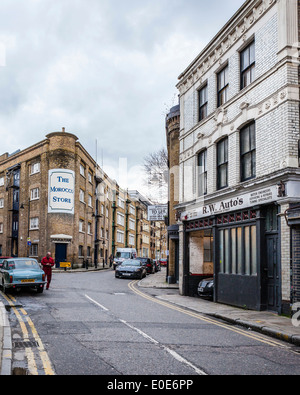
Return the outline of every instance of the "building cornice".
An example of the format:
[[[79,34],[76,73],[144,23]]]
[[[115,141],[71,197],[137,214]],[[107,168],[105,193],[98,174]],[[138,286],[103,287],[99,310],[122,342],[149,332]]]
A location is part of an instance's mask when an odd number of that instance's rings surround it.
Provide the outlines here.
[[[248,38],[247,34],[254,24],[259,20],[275,5],[277,0],[247,0],[244,4],[228,22],[210,42],[187,68],[178,78],[181,81],[176,85],[182,95],[185,92],[206,74],[211,68],[217,64],[222,64],[222,59],[231,48],[241,39],[246,42]]]

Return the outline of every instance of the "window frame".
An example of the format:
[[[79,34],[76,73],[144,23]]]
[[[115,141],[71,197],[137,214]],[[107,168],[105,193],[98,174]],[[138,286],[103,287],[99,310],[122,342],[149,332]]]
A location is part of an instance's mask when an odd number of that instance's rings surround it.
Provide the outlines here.
[[[255,79],[255,67],[256,63],[255,58],[255,40],[254,40],[249,44],[244,48],[244,49],[240,51],[240,88],[241,90],[245,88],[251,84]],[[247,52],[249,52],[248,56],[249,60],[249,64],[243,67],[243,55]],[[251,61],[251,50],[254,46],[254,60]],[[250,76],[250,80],[248,84],[247,80],[248,74]],[[246,79],[245,81],[245,77],[246,75]]]
[[[217,143],[217,190],[220,190],[225,188],[228,187],[228,137],[225,137]],[[221,185],[221,181],[222,177],[221,176],[221,172],[224,167],[226,170],[226,185]],[[224,144],[224,151],[223,153],[224,159],[221,163],[220,158],[220,152],[219,147],[221,147],[221,144]]]
[[[198,91],[199,109],[198,120],[199,122],[207,118],[208,114],[208,85],[207,83]]]
[[[256,133],[255,122],[251,122],[245,126],[240,130],[240,178],[241,182],[247,181],[256,177]],[[246,167],[246,158],[250,156],[251,166],[251,175],[247,176],[245,171]],[[242,146],[246,144],[242,141],[247,137],[243,137],[247,134],[249,140],[249,150],[244,151]],[[254,138],[254,143],[253,141]]]
[[[28,229],[33,230],[39,230],[39,217],[31,217],[30,220],[30,228]]]
[[[207,195],[207,149],[205,149],[200,152],[199,152],[197,156],[198,174],[198,197]],[[204,165],[200,165],[203,163],[204,161]],[[202,179],[200,180],[203,176],[203,181]],[[204,183],[202,186],[202,182]],[[201,188],[203,185],[203,189]]]
[[[40,196],[39,191],[39,187],[34,187],[36,188],[32,188],[30,191],[30,199],[31,201],[38,200],[39,200]]]
[[[228,100],[228,93],[229,83],[228,79],[229,69],[228,64],[220,70],[217,74],[217,107],[219,107],[225,104]],[[222,75],[224,78],[224,85],[223,83],[221,87],[221,83]]]

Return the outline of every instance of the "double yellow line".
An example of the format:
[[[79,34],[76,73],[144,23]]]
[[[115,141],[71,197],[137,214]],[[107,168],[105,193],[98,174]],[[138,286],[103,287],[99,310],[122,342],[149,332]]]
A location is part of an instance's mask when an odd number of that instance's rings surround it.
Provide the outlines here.
[[[38,345],[37,349],[43,366],[44,374],[47,375],[56,375],[52,367],[50,360],[38,333],[32,321],[28,315],[24,308],[17,308],[15,304],[17,303],[16,299],[12,296],[6,295],[0,291],[0,295],[7,300],[18,320],[22,331],[24,343],[30,341],[29,333],[30,331],[35,341]],[[25,347],[25,352],[28,363],[28,371],[30,375],[39,375],[36,361],[36,357],[31,347]]]
[[[228,324],[224,324],[220,322],[215,319],[212,319],[199,313],[187,310],[178,306],[174,305],[169,302],[163,301],[151,296],[144,293],[134,286],[140,281],[138,280],[129,283],[128,286],[134,293],[148,300],[189,316],[225,329],[238,334],[269,345],[275,347],[287,348],[283,344],[276,341],[272,339],[268,339],[264,338],[257,333],[250,333],[236,327],[229,326]]]

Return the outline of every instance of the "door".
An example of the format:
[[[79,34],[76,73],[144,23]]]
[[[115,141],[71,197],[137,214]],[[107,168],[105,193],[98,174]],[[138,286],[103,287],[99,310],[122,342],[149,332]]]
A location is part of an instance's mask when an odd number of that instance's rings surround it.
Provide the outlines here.
[[[280,272],[279,264],[280,260],[279,257],[278,238],[278,234],[274,234],[270,235],[266,235],[266,265],[265,269],[267,276],[267,302],[268,310],[275,311],[279,311],[281,301]]]
[[[179,283],[179,240],[176,240],[175,243],[175,279],[176,283]]]
[[[58,269],[60,266],[60,262],[66,262],[67,254],[67,244],[58,243],[57,245],[56,243],[55,254],[55,265]]]

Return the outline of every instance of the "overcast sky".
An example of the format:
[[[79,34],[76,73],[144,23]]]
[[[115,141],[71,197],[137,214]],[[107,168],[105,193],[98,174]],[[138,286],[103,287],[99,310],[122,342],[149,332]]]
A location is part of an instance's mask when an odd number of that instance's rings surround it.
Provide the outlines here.
[[[176,86],[179,74],[184,70],[243,3],[244,0],[62,0],[0,0],[0,154],[26,148],[44,139],[45,135],[65,127],[66,131],[76,134],[84,147],[95,159],[97,139],[98,162],[102,165],[102,151],[104,168],[112,178],[118,179],[119,158],[127,158],[128,173],[143,162],[143,157],[165,145],[165,115],[170,107],[178,103]],[[141,189],[136,176],[129,175],[126,187],[133,189]]]

